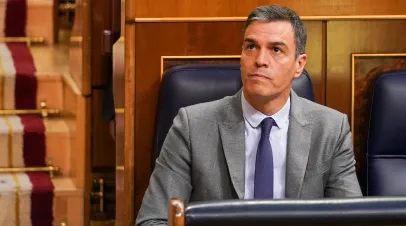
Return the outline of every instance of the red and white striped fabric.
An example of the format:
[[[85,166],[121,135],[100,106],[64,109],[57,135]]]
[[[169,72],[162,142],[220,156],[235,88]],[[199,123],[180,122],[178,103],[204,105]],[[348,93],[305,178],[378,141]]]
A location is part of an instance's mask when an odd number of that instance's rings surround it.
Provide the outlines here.
[[[0,226],[53,226],[53,198],[52,193],[48,192],[53,188],[48,175],[41,173],[31,173],[27,174],[23,173],[18,173],[14,174],[0,174],[0,207],[2,211],[0,211]]]
[[[32,109],[36,108],[36,97],[37,81],[35,75],[35,68],[30,50],[25,43],[0,43],[0,75],[0,109]],[[26,35],[27,5],[27,0],[0,0],[0,36],[13,37],[22,37]]]
[[[22,37],[26,36],[27,11],[27,0],[0,0],[0,37]]]
[[[6,116],[0,117],[0,167],[41,167],[46,166],[45,159],[46,154],[45,145],[45,127],[42,120],[39,116],[30,115],[28,116]]]
[[[0,177],[0,226],[53,226],[53,207],[54,187],[48,173],[12,173],[8,174],[2,173]],[[0,167],[38,167],[45,166],[46,147],[45,142],[45,127],[41,117],[29,115],[31,116],[6,116],[0,117]],[[34,63],[29,49],[24,43],[0,43],[0,109],[36,109],[37,82]],[[17,37],[25,36],[26,14],[27,5],[25,0],[0,0],[0,36]]]
[[[0,174],[0,209],[5,210],[0,212],[0,226],[45,226],[52,225],[53,219],[53,192],[54,188],[51,180],[48,174],[44,173],[21,173],[17,174]],[[43,121],[39,116],[31,115],[25,116],[6,116],[0,117],[0,167],[38,167],[45,166],[46,147],[45,142],[45,127]],[[0,87],[0,92],[4,98],[0,100],[0,105],[9,107],[16,106],[35,105],[35,98],[31,99],[31,103],[25,99],[13,94],[18,90],[23,91],[19,85],[28,85],[21,83],[28,80],[24,79],[18,80],[18,70],[10,65],[15,62],[8,56],[19,53],[15,51],[7,56],[4,45],[2,44],[0,54],[0,80],[4,81]],[[18,103],[20,99],[24,103]],[[14,97],[14,101],[9,101]]]
[[[52,225],[53,219],[53,192],[54,188],[49,175],[42,173],[20,173],[16,174],[0,174],[0,210],[0,226],[43,226]],[[9,116],[0,118],[0,167],[22,167],[45,166],[45,128],[41,119],[36,116]]]
[[[0,43],[0,64],[1,66],[0,71],[1,75],[0,80],[0,109],[33,109],[37,108],[36,104],[37,86],[37,79],[35,75],[35,68],[33,59],[29,49],[26,44],[20,43]]]

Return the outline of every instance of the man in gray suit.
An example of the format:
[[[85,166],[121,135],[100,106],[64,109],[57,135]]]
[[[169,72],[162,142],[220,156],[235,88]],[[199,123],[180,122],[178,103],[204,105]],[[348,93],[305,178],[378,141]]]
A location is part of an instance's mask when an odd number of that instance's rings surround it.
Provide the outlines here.
[[[287,8],[279,6],[264,6],[256,8],[249,16],[245,24],[244,39],[241,56],[241,72],[243,87],[236,95],[216,101],[199,104],[180,109],[167,136],[153,172],[137,220],[136,225],[167,225],[167,203],[170,198],[177,197],[186,203],[198,201],[236,199],[269,199],[292,198],[307,199],[329,197],[353,197],[362,196],[356,175],[351,133],[346,115],[332,109],[298,97],[291,88],[291,83],[294,78],[300,76],[307,60],[305,49],[307,35],[303,23],[295,13]]]

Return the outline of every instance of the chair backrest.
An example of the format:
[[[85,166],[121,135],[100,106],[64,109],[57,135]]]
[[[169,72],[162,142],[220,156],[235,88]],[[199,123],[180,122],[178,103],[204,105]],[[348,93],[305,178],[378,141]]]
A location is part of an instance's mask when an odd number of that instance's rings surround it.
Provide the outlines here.
[[[383,196],[406,195],[406,71],[392,71],[377,76],[375,80],[371,82],[368,107],[367,111],[366,130],[366,195],[371,196]]]
[[[241,226],[252,225],[259,226],[278,225],[291,226],[295,225],[308,226],[319,226],[344,225],[348,226],[363,225],[403,225],[406,221],[406,197],[366,197],[362,198],[328,199],[300,200],[228,200],[193,203],[189,204],[185,207],[183,203],[176,199],[170,199],[168,206],[168,220],[169,226],[202,226],[206,225],[215,226],[222,226],[226,225]]]
[[[196,65],[185,65],[177,66],[167,71],[162,79],[159,96],[155,124],[154,145],[154,151],[152,157],[153,163],[158,156],[166,136],[180,108],[195,104],[217,100],[227,96],[231,96],[238,92],[242,86],[239,64],[226,64],[206,65],[198,64]],[[314,101],[313,89],[309,74],[304,70],[302,75],[292,81],[292,89],[301,97]]]

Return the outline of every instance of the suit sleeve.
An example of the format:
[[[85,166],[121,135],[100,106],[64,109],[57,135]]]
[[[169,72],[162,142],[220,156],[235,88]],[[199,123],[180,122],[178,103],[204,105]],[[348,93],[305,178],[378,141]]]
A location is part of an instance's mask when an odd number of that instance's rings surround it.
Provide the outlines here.
[[[136,226],[167,225],[167,208],[169,199],[174,197],[178,198],[184,202],[188,203],[192,189],[190,172],[191,162],[189,131],[189,124],[186,110],[182,107],[176,116],[164,142],[159,156],[156,161],[155,168],[150,179],[149,185],[144,195],[142,204],[136,220]]]
[[[341,130],[339,138],[335,149],[329,178],[328,179],[325,194],[326,197],[361,197],[362,195],[358,180],[356,173],[355,160],[353,148],[352,137],[348,120],[346,115],[343,115],[341,123]]]

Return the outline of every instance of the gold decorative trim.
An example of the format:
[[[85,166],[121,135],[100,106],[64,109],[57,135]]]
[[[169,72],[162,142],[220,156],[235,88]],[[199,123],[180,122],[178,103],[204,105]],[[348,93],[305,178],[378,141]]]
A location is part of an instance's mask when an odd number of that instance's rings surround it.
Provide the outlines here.
[[[406,53],[355,53],[351,54],[351,129],[353,140],[354,143],[354,123],[355,105],[355,58],[358,57],[399,57],[406,56]]]
[[[124,166],[116,166],[116,171],[124,171]]]
[[[162,17],[160,18],[137,18],[126,20],[126,23],[147,23],[166,22],[236,22],[245,21],[247,17]]]
[[[60,170],[59,168],[51,165],[44,167],[22,167],[16,168],[18,167],[8,168],[0,168],[0,173],[16,173],[33,172],[49,172],[53,177],[53,174],[59,172]]]
[[[34,43],[39,44],[41,44],[45,42],[45,37],[44,37],[38,36],[40,37],[0,37],[0,43],[17,42],[24,42],[28,44],[26,45],[30,45]]]
[[[373,53],[363,53],[359,54],[352,54],[352,58],[354,59],[356,57],[381,57],[379,56],[388,57],[394,56],[397,57],[402,56],[406,56],[406,53],[375,53],[377,54]]]
[[[147,23],[168,22],[236,22],[245,21],[248,17],[172,17],[150,18],[140,18],[138,17],[133,19],[129,19],[125,21],[127,24],[140,23]],[[406,15],[351,15],[347,16],[343,15],[341,16],[302,16],[301,19],[305,21],[338,20],[383,20],[387,19],[391,20],[400,19],[406,19]]]
[[[40,114],[44,117],[46,117],[50,115],[56,115],[60,114],[60,111],[57,109],[43,109],[45,110],[39,109],[31,109],[33,110],[28,109],[26,110],[0,110],[0,115],[4,116],[5,115],[27,115]]]
[[[123,114],[125,112],[124,109],[125,108],[115,108],[115,113],[119,114]]]
[[[91,196],[100,198],[99,199],[99,212],[103,213],[104,211],[104,179],[101,178],[97,180],[94,180],[94,183],[98,183],[99,185],[99,192],[93,192],[92,191]]]
[[[15,226],[20,226],[20,204],[21,186],[20,181],[18,179],[17,175],[13,173],[12,176],[14,181],[16,185],[15,187],[16,187],[15,204]]]
[[[8,153],[8,168],[13,168],[13,133],[13,127],[11,123],[10,122],[8,117],[6,117],[4,118],[6,126],[8,131],[7,136],[8,143],[7,147]],[[1,168],[0,171],[1,173]]]
[[[242,56],[238,55],[191,55],[187,56],[161,56],[160,71],[161,79],[163,75],[163,68],[164,60],[169,59],[238,59]]]
[[[5,95],[5,84],[6,74],[5,69],[2,62],[3,62],[2,58],[3,58],[1,54],[0,56],[0,109],[4,109],[5,101],[4,99]]]
[[[76,8],[76,4],[69,3],[65,3],[63,4],[59,4],[58,8],[60,9],[58,10],[64,11],[75,10]]]
[[[70,42],[79,43],[81,43],[83,41],[83,37],[81,36],[74,36],[70,37]]]
[[[40,102],[40,109],[25,109],[27,110],[19,109],[1,110],[0,111],[0,115],[22,115],[35,114],[40,115],[43,117],[47,117],[51,115],[53,116],[55,115],[59,115],[60,113],[61,112],[57,109],[48,109],[47,106],[47,102],[44,100]]]

